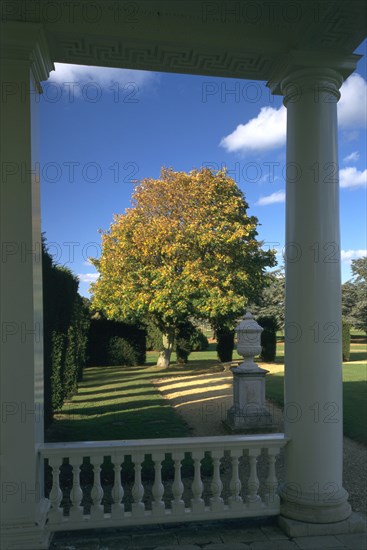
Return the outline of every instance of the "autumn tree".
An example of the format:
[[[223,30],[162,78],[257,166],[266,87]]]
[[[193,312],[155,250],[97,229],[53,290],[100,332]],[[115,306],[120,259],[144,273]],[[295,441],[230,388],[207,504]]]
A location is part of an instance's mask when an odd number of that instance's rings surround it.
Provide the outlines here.
[[[132,207],[127,209],[124,214],[115,215],[109,230],[102,234],[102,253],[100,259],[92,261],[101,275],[92,286],[93,307],[101,310],[111,319],[143,318],[149,316],[163,333],[163,351],[157,363],[161,366],[168,366],[177,326],[191,317],[206,319],[215,327],[243,314],[248,300],[254,299],[266,283],[264,276],[265,267],[275,264],[273,251],[263,251],[257,237],[257,218],[247,216],[248,206],[242,193],[234,181],[223,171],[213,173],[208,167],[188,173],[175,172],[171,169],[162,169],[159,179],[144,178],[136,187],[132,199]]]

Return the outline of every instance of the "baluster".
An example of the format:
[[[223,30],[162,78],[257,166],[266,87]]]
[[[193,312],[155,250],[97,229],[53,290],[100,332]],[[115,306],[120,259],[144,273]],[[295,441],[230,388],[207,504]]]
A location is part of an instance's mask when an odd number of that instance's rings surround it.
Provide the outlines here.
[[[211,496],[210,501],[210,506],[212,511],[222,511],[224,508],[224,502],[221,495],[223,488],[223,484],[221,480],[220,473],[220,459],[223,455],[223,450],[215,449],[217,450],[212,451],[211,454],[213,461],[213,477],[211,485],[212,498]]]
[[[180,451],[174,451],[172,454],[172,458],[174,462],[174,471],[175,469],[174,481],[172,487],[172,491],[174,498],[172,505],[172,513],[179,515],[184,514],[185,510],[185,506],[184,502],[182,498],[184,487],[181,476],[181,462],[184,458],[184,453]]]
[[[103,455],[94,455],[90,457],[90,462],[93,467],[93,475],[94,479],[91,494],[91,496],[93,503],[91,507],[91,519],[97,520],[104,518],[104,507],[102,503],[104,492],[101,483],[101,471],[104,458]]]
[[[164,460],[165,456],[163,452],[156,452],[152,454],[152,458],[154,462],[155,472],[154,484],[153,485],[152,492],[154,499],[152,506],[152,510],[153,514],[158,515],[164,514],[165,509],[165,505],[162,499],[164,492],[164,486],[162,482],[161,475],[162,461]]]
[[[114,472],[114,483],[112,491],[112,494],[114,502],[111,508],[111,518],[121,518],[124,513],[124,504],[121,502],[124,496],[124,490],[121,481],[121,470],[123,459],[124,457],[116,453],[111,459],[113,458]]]
[[[81,504],[83,496],[83,492],[80,485],[80,467],[83,461],[83,458],[74,455],[69,458],[69,463],[73,469],[73,486],[70,495],[72,506],[70,510],[70,518],[74,521],[83,520],[83,508]]]
[[[49,465],[52,469],[52,487],[49,495],[49,499],[51,503],[50,516],[50,522],[55,523],[60,522],[63,515],[63,510],[60,506],[62,500],[63,494],[60,485],[60,457],[52,456],[48,458]]]
[[[230,484],[230,489],[231,495],[229,498],[229,505],[230,509],[235,510],[239,509],[243,507],[243,500],[240,495],[241,489],[241,483],[239,475],[239,459],[242,455],[243,451],[239,449],[232,449],[231,452],[231,456],[232,474]]]
[[[201,478],[201,461],[204,455],[203,451],[192,451],[192,458],[194,462],[194,479],[192,484],[192,488],[193,498],[191,499],[192,511],[193,513],[197,513],[204,512],[205,510],[204,500],[201,498],[203,490],[203,484]]]
[[[261,502],[260,496],[258,494],[259,482],[257,474],[257,458],[260,453],[260,449],[256,448],[250,448],[249,451],[250,473],[248,484],[248,494],[246,500],[250,508],[251,507],[258,507]]]
[[[268,448],[268,458],[269,464],[268,475],[266,483],[267,488],[268,492],[265,496],[265,500],[266,504],[271,506],[278,507],[280,503],[280,499],[277,493],[278,482],[277,480],[275,466],[276,458],[279,453],[279,448]]]
[[[141,465],[143,461],[143,454],[138,453],[132,456],[135,469],[135,478],[132,493],[134,500],[132,507],[132,515],[137,516],[144,515],[145,507],[144,503],[142,501],[144,494],[144,488],[142,483],[141,474],[142,467]]]

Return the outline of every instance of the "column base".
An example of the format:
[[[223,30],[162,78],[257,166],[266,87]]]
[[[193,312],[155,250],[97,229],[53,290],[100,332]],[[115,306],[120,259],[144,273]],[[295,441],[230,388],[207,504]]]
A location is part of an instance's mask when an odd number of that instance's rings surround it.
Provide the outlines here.
[[[4,525],[1,526],[0,546],[2,550],[48,550],[52,540],[53,534],[45,529],[34,524],[24,523],[16,523],[18,524]]]
[[[366,531],[366,521],[357,513],[352,513],[346,520],[333,523],[309,523],[288,518],[281,515],[278,518],[278,525],[288,537],[319,536],[328,535],[349,534],[362,533]]]
[[[281,505],[280,509],[281,515],[287,518],[304,522],[324,524],[340,522],[345,520],[351,515],[352,511],[351,507],[348,501],[348,492],[341,488],[333,494],[329,493],[319,493],[302,491],[292,487],[297,484],[288,483],[283,485],[280,489],[279,493],[281,500]]]
[[[50,500],[43,498],[37,503],[35,511],[35,522],[30,522],[22,519],[9,523],[2,523],[0,531],[0,546],[1,550],[48,550],[54,533],[49,532],[46,527],[48,513],[50,506]]]

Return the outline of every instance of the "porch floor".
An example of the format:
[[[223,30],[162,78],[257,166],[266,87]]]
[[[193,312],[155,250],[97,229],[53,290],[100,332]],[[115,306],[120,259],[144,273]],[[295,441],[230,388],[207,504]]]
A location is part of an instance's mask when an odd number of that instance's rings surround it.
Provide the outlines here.
[[[49,550],[201,550],[323,550],[367,550],[367,533],[362,533],[339,535],[315,536],[288,538],[278,526],[276,518],[259,518],[253,519],[198,522],[113,529],[73,531],[56,533]]]

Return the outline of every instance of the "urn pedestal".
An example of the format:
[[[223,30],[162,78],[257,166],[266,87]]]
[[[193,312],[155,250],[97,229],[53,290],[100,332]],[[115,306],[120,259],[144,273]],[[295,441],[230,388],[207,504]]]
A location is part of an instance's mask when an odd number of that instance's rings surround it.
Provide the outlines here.
[[[233,377],[233,406],[228,410],[226,419],[224,423],[227,429],[232,432],[250,433],[273,431],[274,427],[273,419],[266,405],[265,394],[265,377],[268,371],[259,367],[253,360],[254,356],[258,355],[261,351],[261,333],[263,329],[258,325],[249,311],[244,317],[236,328],[238,343],[237,347],[238,353],[244,357],[244,361],[239,366],[232,369]]]

